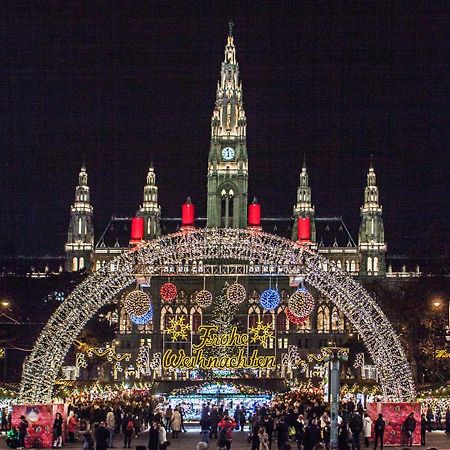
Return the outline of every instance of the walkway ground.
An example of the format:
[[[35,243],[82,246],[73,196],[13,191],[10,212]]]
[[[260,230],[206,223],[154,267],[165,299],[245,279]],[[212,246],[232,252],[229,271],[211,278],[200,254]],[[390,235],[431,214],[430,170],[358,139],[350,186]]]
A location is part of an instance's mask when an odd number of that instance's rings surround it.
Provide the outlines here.
[[[200,439],[199,429],[195,428],[188,428],[187,433],[182,433],[178,439],[172,439],[169,433],[171,445],[167,450],[196,450],[196,445]],[[435,446],[440,450],[450,450],[450,435],[440,431],[427,433],[427,445],[423,447],[413,447],[419,449],[426,449],[431,446]],[[231,450],[250,450],[250,446],[246,440],[248,433],[247,431],[243,432],[239,431],[234,433],[234,437]],[[139,438],[133,439],[131,448],[133,449],[137,446],[147,446],[147,441],[148,437],[147,433],[143,433]],[[81,444],[67,444],[64,448],[68,450],[82,450]],[[122,436],[120,435],[115,438],[116,449],[121,450],[123,446]],[[4,450],[6,448],[4,436],[0,440],[0,450]],[[211,450],[217,450],[216,440],[213,440],[210,445]],[[292,450],[297,450],[296,446],[292,444]],[[403,450],[403,447],[397,447],[395,448]],[[277,449],[276,442],[273,448]],[[373,449],[373,443],[370,448]],[[361,450],[365,447],[361,446]]]

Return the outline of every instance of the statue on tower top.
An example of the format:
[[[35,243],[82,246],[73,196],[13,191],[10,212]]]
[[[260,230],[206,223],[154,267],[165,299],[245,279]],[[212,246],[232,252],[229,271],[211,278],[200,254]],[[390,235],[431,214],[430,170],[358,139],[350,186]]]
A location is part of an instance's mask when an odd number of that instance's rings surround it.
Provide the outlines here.
[[[229,23],[229,36],[233,36],[233,34],[234,24],[232,20],[230,20]]]

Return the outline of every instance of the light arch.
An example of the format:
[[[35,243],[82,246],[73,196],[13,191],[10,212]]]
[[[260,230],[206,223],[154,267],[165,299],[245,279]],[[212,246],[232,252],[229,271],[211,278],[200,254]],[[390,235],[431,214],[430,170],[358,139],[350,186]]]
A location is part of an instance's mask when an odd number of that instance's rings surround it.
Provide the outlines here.
[[[103,306],[109,303],[128,286],[135,282],[135,274],[145,267],[149,275],[159,275],[166,267],[175,266],[182,260],[193,264],[197,268],[199,262],[237,260],[250,266],[261,265],[281,274],[303,276],[305,282],[314,287],[342,312],[362,339],[378,371],[384,399],[395,401],[412,401],[416,396],[411,370],[399,340],[385,314],[364,288],[343,271],[336,267],[332,272],[324,270],[325,259],[307,248],[287,239],[254,230],[205,228],[197,230],[180,232],[161,237],[122,254],[80,283],[54,313],[39,336],[31,353],[24,363],[19,400],[24,403],[43,403],[51,401],[55,381],[68,350],[89,319]]]

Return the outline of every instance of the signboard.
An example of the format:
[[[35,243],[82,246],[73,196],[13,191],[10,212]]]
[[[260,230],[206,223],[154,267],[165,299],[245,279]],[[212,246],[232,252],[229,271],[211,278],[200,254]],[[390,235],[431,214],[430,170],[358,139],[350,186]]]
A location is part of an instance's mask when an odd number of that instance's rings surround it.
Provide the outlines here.
[[[164,352],[162,359],[162,365],[163,369],[177,369],[186,370],[201,369],[205,370],[212,369],[276,369],[276,361],[274,355],[261,355],[259,349],[249,349],[249,344],[261,344],[265,349],[267,340],[273,337],[273,333],[268,333],[264,336],[254,330],[251,335],[244,333],[239,333],[236,327],[232,327],[231,332],[224,334],[219,334],[217,326],[211,325],[201,325],[198,330],[199,334],[199,343],[191,345],[191,354],[186,353],[185,349],[169,349]],[[216,351],[220,349],[223,351]],[[226,351],[228,348],[230,352]]]

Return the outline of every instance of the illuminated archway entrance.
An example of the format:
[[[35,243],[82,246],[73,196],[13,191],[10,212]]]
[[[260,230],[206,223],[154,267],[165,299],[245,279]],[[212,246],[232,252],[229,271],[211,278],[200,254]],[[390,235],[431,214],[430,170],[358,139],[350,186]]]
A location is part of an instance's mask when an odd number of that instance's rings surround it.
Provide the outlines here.
[[[343,271],[335,267],[333,271],[324,270],[328,260],[292,241],[269,234],[247,230],[225,229],[201,229],[188,232],[180,232],[162,237],[121,255],[82,282],[54,313],[44,328],[24,366],[20,395],[21,402],[50,402],[55,381],[64,359],[71,345],[88,321],[101,307],[111,302],[118,294],[135,281],[135,274],[145,272],[149,276],[156,276],[164,273],[181,271],[185,274],[226,273],[233,275],[252,275],[256,269],[271,274],[302,275],[305,281],[324,295],[343,312],[362,339],[378,370],[383,394],[386,399],[408,401],[413,400],[415,393],[411,370],[398,338],[384,313],[364,288]],[[207,263],[217,261],[241,261],[240,265],[220,265]]]

